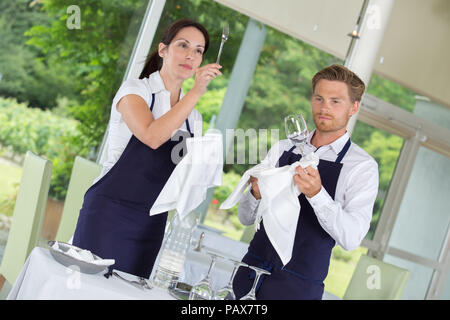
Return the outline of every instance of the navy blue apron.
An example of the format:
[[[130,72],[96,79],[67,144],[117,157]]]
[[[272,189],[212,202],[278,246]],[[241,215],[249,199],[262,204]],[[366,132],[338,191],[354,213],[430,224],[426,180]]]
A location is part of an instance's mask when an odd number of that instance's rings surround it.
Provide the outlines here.
[[[301,194],[299,198],[301,207],[297,227],[291,261],[284,267],[279,257],[268,238],[264,228],[264,221],[261,222],[259,229],[250,243],[248,250],[242,261],[250,265],[262,268],[269,271],[271,275],[265,275],[261,276],[257,286],[256,297],[261,300],[321,300],[324,288],[323,282],[327,275],[332,248],[335,246],[335,241],[320,225],[314,212],[305,195]],[[351,145],[350,138],[339,154],[335,162],[324,160],[319,161],[318,168],[323,186],[334,200],[337,182],[342,168],[342,160]],[[255,276],[255,272],[248,268],[240,267],[233,281],[233,288],[237,299],[248,293],[252,286]],[[301,155],[292,153],[293,147],[288,151],[284,151],[278,161],[279,167],[291,164],[301,159]]]
[[[156,149],[152,149],[143,143],[133,135],[119,159],[106,175],[87,190],[78,220],[73,240],[74,245],[88,250],[105,259],[115,259],[115,264],[108,269],[115,269],[148,279],[150,275],[162,242],[167,218],[167,212],[153,216],[149,216],[149,211],[169,178],[176,165],[172,160],[172,148],[180,142],[185,144],[185,138],[193,136],[189,127],[189,123],[186,118],[186,124],[189,134],[182,131],[176,132],[180,139],[177,141],[169,140]],[[153,94],[150,110],[153,110],[155,95]],[[178,156],[182,157],[184,148],[180,148]]]

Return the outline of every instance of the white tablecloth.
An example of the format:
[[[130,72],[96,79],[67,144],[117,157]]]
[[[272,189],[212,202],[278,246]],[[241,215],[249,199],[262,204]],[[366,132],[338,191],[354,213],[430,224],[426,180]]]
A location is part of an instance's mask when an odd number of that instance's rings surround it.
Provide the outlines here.
[[[75,271],[62,265],[53,258],[48,249],[36,247],[31,253],[23,267],[7,298],[7,299],[30,300],[175,300],[166,290],[156,287],[151,290],[143,290],[135,287],[114,276],[107,279],[103,276],[104,272],[96,274],[86,274]],[[203,252],[197,252],[190,250],[187,255],[180,281],[193,285],[202,279],[207,273],[211,259]],[[229,281],[234,265],[226,259],[218,259],[211,273],[211,285],[214,290],[224,287]],[[225,252],[225,256],[240,259],[245,253],[246,244],[241,243],[236,246],[235,241],[222,236],[222,239],[216,239],[216,243],[220,246],[230,240],[234,247],[226,246],[221,248],[233,248],[232,251]],[[323,299],[328,300],[341,299],[325,291]],[[120,271],[115,271],[129,280],[135,280],[136,277]],[[206,244],[212,244],[212,237],[205,237]],[[219,249],[215,245],[213,249]]]
[[[74,271],[57,262],[51,255],[48,249],[36,247],[31,253],[22,269],[7,298],[8,299],[31,300],[125,300],[133,299],[146,300],[174,300],[174,298],[165,290],[156,287],[151,290],[142,290],[131,285],[113,276],[107,279],[103,276],[104,272],[96,274],[86,274]],[[116,271],[123,276],[131,279],[134,277],[122,272]]]

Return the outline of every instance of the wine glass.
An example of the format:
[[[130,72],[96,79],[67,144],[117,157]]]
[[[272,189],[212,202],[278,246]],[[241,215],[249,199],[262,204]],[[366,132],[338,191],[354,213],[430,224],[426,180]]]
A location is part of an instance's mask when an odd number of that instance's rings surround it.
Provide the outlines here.
[[[301,114],[296,115],[289,115],[284,119],[285,123],[286,137],[297,147],[298,147],[302,155],[304,155],[304,146],[307,140],[308,134],[309,134],[305,119]]]
[[[253,284],[252,288],[249,293],[248,293],[239,300],[256,300],[256,287],[259,279],[262,274],[270,275],[271,273],[264,269],[259,268],[254,266],[249,266],[249,268],[253,269],[256,273],[255,279]]]
[[[243,266],[244,267],[249,267],[247,264],[240,261],[229,259],[234,264],[234,268],[231,275],[230,279],[228,283],[224,288],[220,289],[216,292],[215,293],[213,299],[216,300],[236,300],[236,297],[233,290],[232,284],[236,273],[239,267]]]
[[[220,256],[211,252],[205,252],[211,257],[211,261],[208,272],[205,278],[192,287],[192,288],[189,295],[189,300],[211,300],[213,296],[213,291],[211,287],[210,280],[210,274],[215,264],[218,257],[220,257]]]

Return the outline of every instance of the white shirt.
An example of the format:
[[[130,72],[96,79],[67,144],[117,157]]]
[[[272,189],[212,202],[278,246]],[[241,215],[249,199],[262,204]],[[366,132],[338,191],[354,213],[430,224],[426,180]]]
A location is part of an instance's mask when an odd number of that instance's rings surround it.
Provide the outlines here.
[[[95,183],[111,169],[120,157],[132,136],[132,132],[124,121],[121,114],[117,109],[117,103],[125,96],[131,94],[140,95],[150,108],[152,100],[152,93],[156,94],[152,112],[153,117],[155,121],[171,109],[170,100],[170,92],[166,90],[162,79],[158,70],[147,78],[141,79],[129,79],[123,82],[116,94],[113,100],[111,110],[107,140],[106,151],[106,159],[103,164],[102,170],[100,176],[93,182]],[[188,117],[188,120],[191,132],[196,136],[202,135],[202,115],[194,108]],[[188,131],[185,122],[178,130]],[[184,94],[181,89],[179,99],[183,98]]]
[[[353,142],[341,162],[343,164],[336,187],[335,200],[333,200],[323,186],[319,193],[311,198],[306,197],[314,211],[322,228],[342,247],[346,250],[353,250],[358,247],[369,230],[374,203],[378,192],[378,184],[379,180],[378,165],[373,158]],[[320,159],[335,162],[337,157],[349,138],[347,133],[329,145],[322,146],[318,149],[311,144],[311,140],[314,130],[309,136],[304,149],[305,154],[316,151]],[[245,225],[250,225],[254,222],[259,201],[254,198],[249,189],[239,201],[238,212],[239,220]],[[281,140],[269,150],[266,157],[262,162],[275,167],[281,155],[293,146],[289,140]],[[300,153],[296,148],[291,152]]]

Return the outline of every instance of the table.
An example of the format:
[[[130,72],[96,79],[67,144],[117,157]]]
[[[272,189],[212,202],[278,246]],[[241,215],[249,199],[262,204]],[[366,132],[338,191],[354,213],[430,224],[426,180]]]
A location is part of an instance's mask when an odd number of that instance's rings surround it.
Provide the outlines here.
[[[30,300],[176,300],[166,290],[155,287],[151,290],[143,290],[135,287],[114,276],[107,279],[103,276],[103,272],[96,274],[86,274],[77,272],[58,263],[51,255],[48,249],[37,247],[32,251],[20,273],[9,294],[7,299]],[[130,280],[135,280],[136,277],[116,270],[122,276]]]
[[[104,272],[96,274],[86,274],[75,271],[56,262],[47,248],[36,247],[31,253],[23,267],[7,298],[9,300],[130,300],[176,300],[164,289],[155,287],[151,290],[143,290],[135,287],[114,276],[107,278],[103,276]],[[184,266],[180,281],[193,285],[204,277],[209,269],[210,258],[202,252],[189,251]],[[211,273],[211,285],[214,290],[221,288],[227,284],[233,268],[233,264],[225,259],[219,259]],[[341,300],[325,290],[323,300]],[[129,280],[136,280],[135,276],[116,270],[118,274]]]

